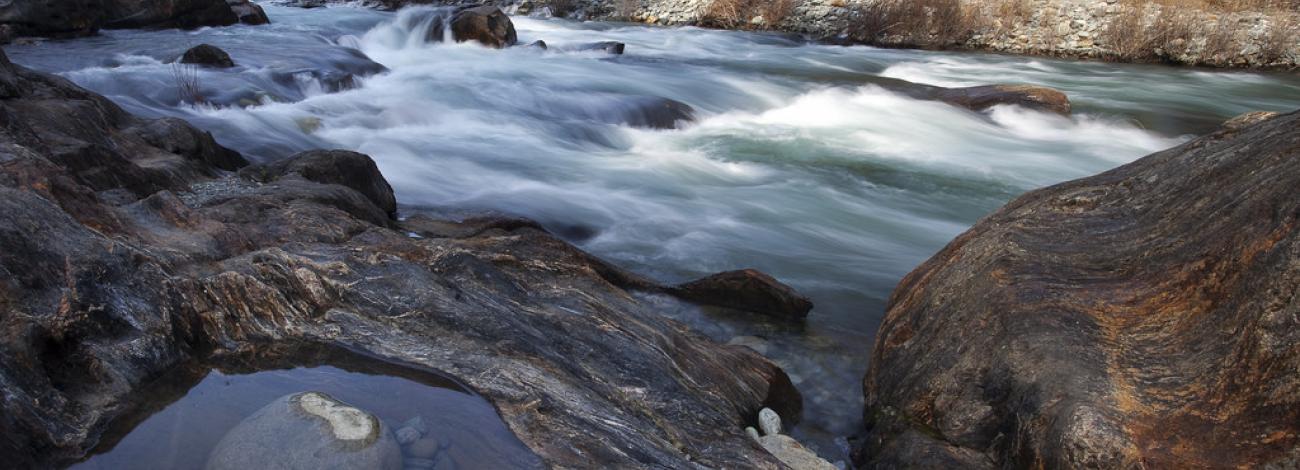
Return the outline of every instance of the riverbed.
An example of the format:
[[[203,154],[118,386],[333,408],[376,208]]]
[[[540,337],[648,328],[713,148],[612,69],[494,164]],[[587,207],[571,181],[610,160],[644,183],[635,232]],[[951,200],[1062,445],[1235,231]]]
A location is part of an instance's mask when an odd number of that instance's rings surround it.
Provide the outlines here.
[[[266,163],[311,148],[348,148],[371,155],[396,191],[402,214],[458,215],[487,210],[533,218],[580,247],[634,271],[669,283],[719,271],[748,267],[763,270],[810,296],[817,305],[803,326],[665,304],[664,312],[723,342],[742,335],[763,338],[767,355],[785,367],[806,397],[804,422],[794,432],[832,460],[843,460],[840,439],[861,428],[861,379],[888,296],[899,279],[975,221],[1025,191],[1107,170],[1214,129],[1219,122],[1243,112],[1300,108],[1300,79],[1297,75],[1064,61],[1003,55],[828,46],[782,35],[514,17],[521,44],[543,39],[551,48],[488,49],[474,44],[427,44],[423,9],[383,12],[351,7],[300,9],[264,5],[273,24],[181,31],[113,30],[95,37],[7,47],[14,62],[67,77],[144,117],[183,117],[254,160]],[[936,102],[911,99],[879,85],[883,77],[944,86],[1027,83],[1060,88],[1075,104],[1069,118],[1004,106],[978,113]],[[179,94],[172,59],[200,42],[229,51],[238,67],[195,71],[205,105]],[[693,107],[696,119],[672,129],[635,128],[622,118],[639,103],[662,97]],[[565,49],[599,40],[625,42],[625,54]],[[348,75],[375,72],[371,59],[387,70],[353,79]]]

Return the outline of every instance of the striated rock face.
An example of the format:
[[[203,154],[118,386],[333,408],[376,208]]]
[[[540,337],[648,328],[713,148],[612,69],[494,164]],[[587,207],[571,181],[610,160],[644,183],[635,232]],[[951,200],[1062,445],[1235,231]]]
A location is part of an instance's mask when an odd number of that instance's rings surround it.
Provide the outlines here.
[[[1291,468],[1300,463],[1300,386],[1300,297],[1300,112],[1239,124],[1102,174],[1028,193],[987,217],[909,275],[897,287],[877,339],[865,387],[867,431],[854,459],[867,468],[961,467],[1134,468]]]
[[[77,460],[96,444],[108,423],[128,409],[133,393],[174,366],[199,358],[298,344],[325,344],[440,370],[457,377],[494,404],[511,430],[549,465],[574,468],[779,468],[780,463],[744,434],[743,428],[764,405],[791,421],[800,414],[800,396],[781,369],[746,348],[721,346],[664,317],[635,291],[654,292],[665,288],[613,267],[548,234],[529,220],[484,218],[456,222],[417,217],[404,221],[391,219],[391,192],[368,158],[348,152],[308,152],[274,164],[233,173],[221,168],[245,166],[243,160],[179,120],[145,121],[129,116],[110,102],[64,81],[0,61],[0,390],[0,461],[15,468],[50,467]]]
[[[240,23],[256,25],[270,23],[260,6],[248,0],[19,0],[0,3],[0,27],[9,27],[15,29],[14,35],[29,35],[63,37],[90,35],[102,28],[172,27],[189,29],[207,26],[224,26]]]

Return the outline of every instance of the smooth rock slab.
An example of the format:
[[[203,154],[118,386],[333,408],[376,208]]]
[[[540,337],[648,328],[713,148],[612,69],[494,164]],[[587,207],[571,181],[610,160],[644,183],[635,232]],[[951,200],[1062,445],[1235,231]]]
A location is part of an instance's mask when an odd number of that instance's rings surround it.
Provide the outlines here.
[[[320,392],[303,392],[282,397],[254,413],[228,432],[212,452],[206,470],[291,469],[350,469],[357,468],[395,470],[402,468],[402,456],[395,438],[379,419],[362,410],[348,405]]]
[[[818,456],[793,438],[787,435],[773,434],[759,438],[759,442],[762,447],[793,470],[839,470],[836,466]]]

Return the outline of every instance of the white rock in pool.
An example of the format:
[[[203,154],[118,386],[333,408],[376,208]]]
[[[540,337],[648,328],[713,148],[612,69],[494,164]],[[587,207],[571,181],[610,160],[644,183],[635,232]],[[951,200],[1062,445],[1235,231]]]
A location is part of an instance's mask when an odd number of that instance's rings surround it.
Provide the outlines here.
[[[777,413],[769,408],[762,408],[758,415],[758,421],[759,427],[765,436],[780,434],[782,429],[781,423],[781,419]]]
[[[258,469],[277,470],[300,469],[349,469],[360,468],[384,470],[402,469],[402,457],[399,445],[390,430],[375,416],[320,392],[302,392],[278,398],[239,423],[226,434],[209,455],[206,470],[241,470]]]

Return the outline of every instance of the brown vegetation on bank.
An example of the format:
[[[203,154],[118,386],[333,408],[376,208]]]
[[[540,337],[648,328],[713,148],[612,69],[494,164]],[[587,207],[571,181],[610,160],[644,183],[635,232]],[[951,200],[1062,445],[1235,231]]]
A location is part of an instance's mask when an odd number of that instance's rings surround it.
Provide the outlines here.
[[[700,21],[703,26],[727,29],[771,29],[783,21],[801,4],[803,0],[712,0],[700,14]],[[756,22],[752,20],[760,17],[762,21]]]
[[[975,3],[958,0],[874,0],[855,5],[847,35],[851,41],[889,47],[945,48],[987,48],[991,46],[1013,44],[1017,52],[1059,55],[1078,55],[1133,62],[1163,62],[1196,65],[1227,66],[1248,59],[1255,65],[1296,64],[1300,32],[1300,0],[1123,0],[1113,5],[1114,10],[1095,20],[1101,25],[1099,30],[1074,44],[1064,44],[1072,29],[1062,27],[1072,21],[1068,10],[1078,5],[1062,5],[1056,8],[1038,8],[1029,0],[1005,0]],[[1240,22],[1242,14],[1266,14],[1266,23],[1258,29]]]

